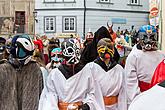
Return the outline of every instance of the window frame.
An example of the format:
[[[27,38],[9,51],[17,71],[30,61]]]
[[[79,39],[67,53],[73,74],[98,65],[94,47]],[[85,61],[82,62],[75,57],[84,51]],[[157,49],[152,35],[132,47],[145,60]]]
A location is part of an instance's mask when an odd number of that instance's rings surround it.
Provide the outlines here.
[[[137,0],[137,3],[132,3],[132,0],[129,0],[129,3],[126,5],[131,6],[135,6],[142,7],[144,5],[141,5],[141,0]]]
[[[97,0],[96,4],[97,3],[102,4],[107,4],[114,5],[114,3],[112,3],[112,0],[105,1]]]
[[[56,16],[44,16],[44,32],[47,33],[52,33],[56,32]],[[49,29],[50,27],[50,19],[53,18],[53,22],[54,20],[53,25],[54,29],[52,30],[47,30],[46,27],[47,23],[46,25],[46,18],[49,18]]]
[[[75,16],[62,16],[62,29],[63,33],[65,33],[76,32],[77,30],[77,17]],[[69,18],[69,30],[65,30],[65,18]],[[70,30],[70,19],[73,18],[74,18],[74,30]]]
[[[134,2],[136,1],[134,0],[130,0],[130,4],[135,5],[139,5],[141,3],[139,2],[141,1],[137,0],[137,3]],[[135,1],[133,2],[131,1]]]
[[[53,3],[57,0],[50,1],[44,0],[44,3]]]
[[[77,1],[75,0],[69,1],[69,2],[64,0],[58,1],[55,0],[51,1],[44,0],[43,2],[46,3],[75,3]]]
[[[106,1],[104,0],[105,1],[99,0],[100,3],[111,3],[111,0]]]

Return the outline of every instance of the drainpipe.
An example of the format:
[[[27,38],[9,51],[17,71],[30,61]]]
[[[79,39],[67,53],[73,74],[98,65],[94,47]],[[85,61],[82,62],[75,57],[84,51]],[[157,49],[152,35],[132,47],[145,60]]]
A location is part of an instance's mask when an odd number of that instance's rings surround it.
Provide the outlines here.
[[[160,18],[160,23],[159,24],[160,28],[159,39],[160,49],[162,49],[162,44],[163,30],[163,23],[162,10],[162,0],[160,0],[160,4],[159,2],[160,8],[160,12],[159,10],[160,15],[159,18],[160,16],[159,20]]]
[[[85,28],[86,24],[86,0],[84,0],[84,17],[83,30],[83,37],[85,37],[85,30],[86,26]]]

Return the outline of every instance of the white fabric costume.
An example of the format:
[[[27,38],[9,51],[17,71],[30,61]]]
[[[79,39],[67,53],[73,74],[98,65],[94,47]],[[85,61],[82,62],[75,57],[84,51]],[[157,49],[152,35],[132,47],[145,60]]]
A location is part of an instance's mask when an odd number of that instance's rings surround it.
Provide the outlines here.
[[[135,98],[132,102],[128,110],[165,110],[165,97],[164,99],[165,93],[165,88],[157,85],[154,86],[150,89],[142,93]]]
[[[46,84],[46,83],[48,75],[48,71],[45,69],[47,68],[41,67],[40,68],[42,72],[43,80],[43,84],[45,88]]]
[[[96,88],[97,88],[90,70],[88,66],[85,66],[83,69],[68,79],[67,80],[58,68],[53,69],[50,73],[48,77],[46,86],[42,92],[39,104],[39,110],[59,110],[58,106],[58,102],[60,101],[70,103],[78,102],[83,101],[81,102],[86,103],[90,106],[90,110],[104,110],[104,105],[103,100],[96,99],[95,96],[102,97],[101,91],[96,93],[98,93],[99,94],[95,94],[96,92]],[[98,88],[97,91],[99,90]]]
[[[51,62],[47,64],[46,67],[46,68],[48,71],[50,73],[52,69],[51,66]],[[60,67],[58,66],[62,63],[59,62],[58,63],[54,63],[53,66],[56,67]]]
[[[139,94],[140,94],[139,81],[144,81],[142,82],[150,83],[151,80],[154,72],[157,66],[165,57],[165,55],[160,51],[159,50],[155,51],[147,51],[145,52],[141,50],[138,50],[135,45],[130,53],[127,58],[125,67],[126,79],[127,98],[128,104],[130,104],[135,97]]]
[[[118,96],[118,103],[111,105],[105,106],[105,110],[125,110],[127,109],[126,98],[126,93],[124,89],[125,88],[124,77],[124,69],[118,64],[111,69],[106,72],[99,64],[93,62],[89,63],[86,65],[88,66],[91,68],[92,72],[92,73],[96,81],[100,86],[103,96],[109,97],[110,96]]]

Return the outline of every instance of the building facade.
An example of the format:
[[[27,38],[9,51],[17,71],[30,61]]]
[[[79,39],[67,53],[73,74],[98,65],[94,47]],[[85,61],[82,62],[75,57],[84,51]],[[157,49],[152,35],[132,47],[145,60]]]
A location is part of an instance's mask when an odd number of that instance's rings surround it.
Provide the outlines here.
[[[147,0],[36,0],[35,7],[35,11],[37,12],[37,16],[38,24],[37,22],[35,26],[36,33],[41,34],[49,34],[47,35],[52,36],[56,33],[78,33],[82,38],[90,29],[90,31],[95,32],[99,27],[103,26],[107,26],[107,22],[111,25],[113,22],[114,26],[114,30],[117,30],[119,26],[121,31],[122,30],[126,29],[130,30],[132,25],[133,26],[137,29],[142,25],[148,24],[149,22],[148,16],[149,14],[149,1]]]
[[[34,8],[35,4],[34,6],[35,1],[33,0],[0,0],[0,34],[3,35],[15,34],[20,33],[24,33],[33,34],[34,32],[34,18],[33,14]]]

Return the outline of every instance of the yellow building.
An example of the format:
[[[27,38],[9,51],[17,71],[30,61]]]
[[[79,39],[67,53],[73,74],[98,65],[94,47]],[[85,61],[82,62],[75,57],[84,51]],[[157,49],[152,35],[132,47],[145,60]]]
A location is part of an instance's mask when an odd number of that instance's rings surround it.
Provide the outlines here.
[[[2,35],[6,35],[20,33],[24,33],[33,34],[34,32],[34,22],[33,11],[34,13],[35,0],[0,0],[0,34]]]

